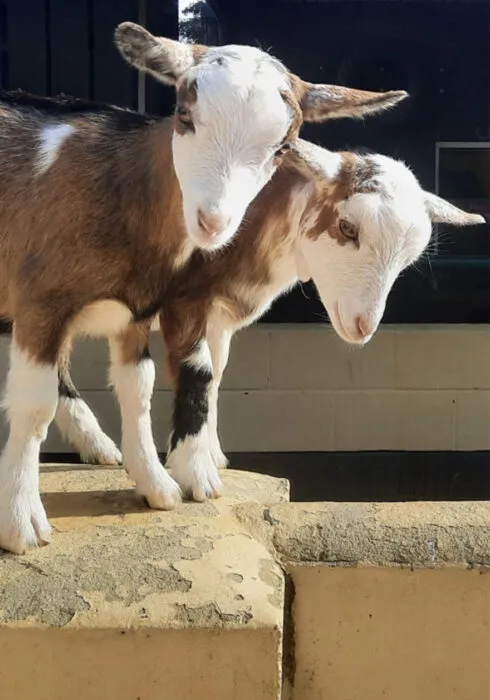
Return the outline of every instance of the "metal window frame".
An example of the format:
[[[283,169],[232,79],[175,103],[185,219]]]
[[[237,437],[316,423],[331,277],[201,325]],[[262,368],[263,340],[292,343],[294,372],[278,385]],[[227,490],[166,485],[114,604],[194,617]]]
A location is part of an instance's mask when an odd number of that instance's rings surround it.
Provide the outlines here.
[[[440,174],[440,153],[441,149],[451,149],[455,150],[464,149],[486,149],[490,151],[490,141],[436,141],[435,146],[435,175],[434,179],[435,185],[435,194],[440,196],[439,178]],[[439,224],[435,224],[434,228],[435,236],[434,238],[433,255],[437,256],[439,252],[438,240],[439,228]]]

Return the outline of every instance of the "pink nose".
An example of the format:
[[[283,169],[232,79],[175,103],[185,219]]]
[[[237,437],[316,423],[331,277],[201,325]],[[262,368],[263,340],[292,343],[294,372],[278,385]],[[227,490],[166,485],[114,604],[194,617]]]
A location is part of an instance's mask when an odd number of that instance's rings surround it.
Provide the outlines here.
[[[198,209],[198,219],[199,227],[210,236],[214,237],[226,229],[230,222],[231,217],[216,213],[208,212],[202,209]]]
[[[357,317],[357,327],[360,333],[363,338],[369,337],[373,332],[371,327],[367,319],[361,315]]]

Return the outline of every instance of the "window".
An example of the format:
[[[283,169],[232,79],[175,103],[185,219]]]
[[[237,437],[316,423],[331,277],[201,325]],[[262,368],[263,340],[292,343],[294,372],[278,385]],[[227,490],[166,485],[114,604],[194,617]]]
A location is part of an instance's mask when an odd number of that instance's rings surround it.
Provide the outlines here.
[[[245,36],[255,32],[262,45],[268,45],[298,73],[311,79],[373,90],[401,87],[409,91],[411,98],[387,115],[360,123],[347,120],[303,127],[302,136],[333,150],[356,148],[361,146],[402,159],[410,165],[424,187],[469,210],[490,216],[490,103],[488,99],[490,87],[490,4],[485,0],[442,2],[426,0],[401,1],[325,2],[281,0],[281,13],[263,17],[260,9],[244,28],[244,16],[235,27],[228,20],[226,39],[234,39],[233,31]],[[389,296],[384,317],[384,323],[490,323],[490,228],[488,224],[466,228],[442,225],[435,227],[431,251],[397,280]],[[276,302],[264,322],[321,323],[326,316],[312,285],[306,285]],[[288,41],[291,31],[301,23],[303,45]]]
[[[436,193],[465,210],[490,218],[490,142],[438,142],[436,146],[435,162],[436,166],[435,180],[436,184]],[[477,276],[483,270],[485,277],[490,265],[490,240],[488,226],[480,226],[472,230],[459,231],[452,237],[451,246],[440,242],[440,226],[435,226],[435,244],[432,257],[432,265],[436,268],[459,269],[470,277]]]
[[[426,309],[419,308],[417,321],[461,323],[488,323],[490,319],[490,227],[488,223],[477,227],[461,228],[436,225],[430,254],[424,267],[421,289],[425,289]],[[435,142],[435,192],[465,210],[481,214],[490,220],[490,142]],[[412,289],[416,299],[421,294]],[[430,289],[427,289],[427,280],[430,280]],[[398,307],[395,298],[394,309]]]
[[[436,166],[436,193],[452,201],[466,210],[488,217],[490,213],[490,142],[437,142],[435,160]]]

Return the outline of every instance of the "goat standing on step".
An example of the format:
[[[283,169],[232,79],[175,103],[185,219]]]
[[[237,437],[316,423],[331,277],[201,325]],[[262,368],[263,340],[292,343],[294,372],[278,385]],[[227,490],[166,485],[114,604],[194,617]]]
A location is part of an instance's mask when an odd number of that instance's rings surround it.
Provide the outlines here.
[[[79,332],[110,337],[112,362],[111,375],[122,413],[122,452],[125,466],[138,489],[154,508],[173,508],[181,497],[180,487],[160,465],[151,432],[150,405],[155,370],[147,352],[147,335],[152,317],[161,310],[172,281],[186,265],[195,246],[213,251],[232,241],[247,206],[273,174],[287,150],[295,144],[302,119],[321,121],[330,117],[360,116],[387,108],[406,96],[401,92],[381,94],[307,83],[290,73],[279,62],[255,48],[231,46],[207,49],[156,38],[137,25],[125,23],[116,32],[116,42],[128,62],[177,87],[177,110],[173,119],[156,120],[121,108],[88,105],[76,100],[59,101],[5,93],[0,101],[0,317],[14,323],[5,401],[10,423],[10,434],[0,461],[0,545],[17,553],[49,540],[50,528],[38,491],[39,450],[58,405],[58,370],[70,352],[70,342]],[[59,426],[73,432],[97,423],[87,406],[83,412],[67,400],[58,409]],[[93,445],[107,448],[100,435]]]
[[[239,234],[228,247],[210,258],[196,250],[187,264],[175,273],[163,299],[160,320],[175,388],[174,416],[166,463],[185,495],[199,501],[220,495],[221,485],[218,469],[226,464],[217,433],[217,406],[219,385],[227,362],[231,338],[236,331],[249,325],[261,316],[278,296],[289,290],[300,280],[313,280],[336,331],[345,342],[363,345],[369,341],[381,321],[389,291],[401,271],[416,261],[427,247],[431,233],[431,221],[463,226],[484,223],[483,217],[462,211],[439,197],[423,190],[414,175],[403,163],[381,155],[362,156],[355,153],[334,153],[300,140],[294,152],[290,153],[270,182],[250,206]],[[143,349],[148,347],[148,325],[133,324],[131,332]],[[132,361],[137,367],[138,353],[133,353]],[[123,423],[123,450],[127,434]]]

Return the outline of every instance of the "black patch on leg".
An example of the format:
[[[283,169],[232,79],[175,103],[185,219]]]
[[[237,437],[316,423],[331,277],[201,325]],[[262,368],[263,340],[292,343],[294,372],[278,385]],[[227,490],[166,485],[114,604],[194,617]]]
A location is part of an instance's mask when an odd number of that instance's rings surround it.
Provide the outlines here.
[[[209,370],[194,367],[188,364],[182,364],[179,370],[178,385],[175,397],[173,419],[173,431],[171,439],[171,451],[175,449],[179,441],[191,436],[198,434],[208,417],[208,388],[213,376]]]
[[[138,362],[142,362],[144,360],[152,359],[151,356],[151,355],[148,344],[142,351],[140,358],[139,358]]]

